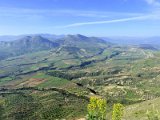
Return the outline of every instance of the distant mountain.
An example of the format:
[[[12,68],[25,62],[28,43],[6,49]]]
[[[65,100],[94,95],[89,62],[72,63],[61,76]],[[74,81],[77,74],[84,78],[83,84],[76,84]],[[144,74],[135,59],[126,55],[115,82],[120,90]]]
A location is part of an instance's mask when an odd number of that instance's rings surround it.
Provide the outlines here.
[[[43,50],[52,48],[58,46],[58,44],[51,41],[43,37],[38,35],[39,36],[32,36],[34,37],[30,36],[25,36],[25,37],[15,41],[10,42],[12,48],[13,47],[17,47],[17,49],[21,49],[32,50]]]
[[[78,34],[76,35],[60,35],[60,36],[48,34],[33,34],[29,35],[11,36],[1,36],[0,38],[7,38],[6,40],[2,41],[0,41],[0,59],[4,59],[9,57],[11,56],[15,56],[24,54],[32,52],[36,52],[38,51],[54,49],[54,51],[58,52],[63,54],[67,52],[68,53],[77,56],[89,56],[87,55],[93,56],[98,54],[102,52],[105,48],[109,48],[111,46],[115,44],[126,45],[135,45],[140,48],[142,49],[157,50],[160,48],[160,37],[141,38],[131,37],[121,37],[103,38],[91,37],[87,37],[83,35]]]
[[[22,50],[33,50],[38,49],[36,50],[42,49],[46,49],[54,47],[58,45],[57,43],[52,43],[54,42],[50,41],[47,39],[40,36],[32,36],[34,37],[30,36],[26,36],[22,38],[17,40],[8,42],[2,41],[0,43],[1,48],[10,48]]]
[[[59,44],[53,42],[47,39],[40,36],[26,36],[22,38],[17,40],[11,41],[1,41],[0,44],[0,57],[1,59],[5,58],[9,56],[14,56],[23,54],[31,52],[41,51],[42,50],[46,50],[57,47]]]
[[[110,43],[105,41],[105,40],[95,37],[88,37],[78,34],[76,35],[67,35],[64,37],[56,40],[56,42],[66,45],[74,46],[85,47],[83,48],[88,47],[95,47],[109,45]]]
[[[64,35],[60,35],[48,34],[27,34],[25,35],[6,35],[0,36],[0,41],[12,41],[23,38],[23,37],[28,36],[40,36],[45,38],[53,40],[51,39],[58,39],[64,37]]]
[[[51,40],[62,38],[66,35],[61,35],[49,34],[36,34],[34,35],[38,35],[48,39]]]
[[[93,37],[87,37],[79,34],[75,35],[67,35],[63,37],[62,36],[57,38],[56,37],[52,37],[52,35],[44,34],[40,35],[24,36],[23,37],[23,38],[11,41],[1,41],[0,44],[0,59],[2,59],[6,58],[10,56],[14,56],[32,52],[40,51],[44,50],[57,49],[58,52],[65,51],[66,51],[73,54],[80,55],[85,56],[83,55],[89,54],[93,55],[97,54],[103,50],[105,48],[110,46],[111,44],[108,42],[99,38]]]

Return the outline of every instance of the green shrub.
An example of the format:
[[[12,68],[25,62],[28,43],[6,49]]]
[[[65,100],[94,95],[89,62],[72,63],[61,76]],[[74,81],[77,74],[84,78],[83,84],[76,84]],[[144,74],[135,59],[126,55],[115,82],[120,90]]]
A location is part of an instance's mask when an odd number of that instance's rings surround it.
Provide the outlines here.
[[[112,116],[112,120],[121,120],[122,116],[123,116],[124,106],[122,104],[118,103],[116,104],[114,104],[113,109]]]
[[[105,120],[106,118],[106,100],[104,99],[99,98],[95,97],[91,97],[90,100],[90,102],[87,107],[88,112],[87,119],[88,120]]]

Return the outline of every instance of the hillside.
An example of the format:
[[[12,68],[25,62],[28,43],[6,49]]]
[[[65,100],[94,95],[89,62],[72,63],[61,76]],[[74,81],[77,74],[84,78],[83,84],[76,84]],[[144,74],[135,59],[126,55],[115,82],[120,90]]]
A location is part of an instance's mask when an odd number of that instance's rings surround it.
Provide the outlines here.
[[[23,54],[31,52],[42,51],[40,50],[45,50],[57,47],[59,45],[56,43],[54,43],[45,38],[44,38],[40,36],[26,36],[22,38],[14,41],[6,42],[1,41],[0,44],[0,56],[1,54],[0,58],[3,59],[7,57],[20,55]],[[4,53],[5,51],[6,55],[2,53]]]
[[[6,54],[2,51],[2,55],[6,55],[0,62],[0,105],[4,110],[3,115],[5,120],[7,115],[9,118],[19,120],[23,115],[24,119],[28,118],[32,120],[40,116],[44,119],[50,119],[54,118],[61,119],[65,118],[70,120],[83,117],[88,113],[86,107],[91,96],[102,96],[107,100],[108,108],[107,112],[110,112],[113,104],[119,102],[126,106],[126,110],[135,104],[140,106],[145,104],[145,101],[151,100],[152,104],[156,103],[156,99],[160,97],[160,87],[159,89],[160,81],[160,51],[153,49],[149,49],[153,46],[142,47],[131,45],[122,46],[108,42],[96,37],[88,37],[81,35],[66,35],[64,37],[52,40],[41,36],[27,36],[17,40],[8,42],[1,42],[1,50],[6,50]],[[134,119],[134,113],[130,112],[126,118],[130,117]],[[32,108],[32,105],[36,106],[31,113],[29,112]],[[17,105],[20,111],[14,112]],[[17,100],[18,104],[13,104]],[[26,106],[29,109],[25,109]]]
[[[160,107],[159,106],[160,102],[160,98],[155,98],[157,99],[147,101],[140,103],[132,105],[127,106],[125,109],[124,119],[129,120],[127,119],[134,120],[147,120],[147,111],[158,111],[156,110],[160,111]]]

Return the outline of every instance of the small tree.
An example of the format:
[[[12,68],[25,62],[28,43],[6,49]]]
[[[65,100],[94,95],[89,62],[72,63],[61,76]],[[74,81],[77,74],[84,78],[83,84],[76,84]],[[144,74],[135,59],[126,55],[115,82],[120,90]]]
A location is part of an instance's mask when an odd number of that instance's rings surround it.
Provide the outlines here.
[[[101,98],[93,97],[91,97],[90,100],[90,102],[87,107],[88,112],[87,119],[88,120],[105,120],[106,118],[106,100]]]
[[[113,107],[112,120],[121,120],[122,116],[123,116],[124,106],[122,104],[118,103],[116,105],[115,103]]]

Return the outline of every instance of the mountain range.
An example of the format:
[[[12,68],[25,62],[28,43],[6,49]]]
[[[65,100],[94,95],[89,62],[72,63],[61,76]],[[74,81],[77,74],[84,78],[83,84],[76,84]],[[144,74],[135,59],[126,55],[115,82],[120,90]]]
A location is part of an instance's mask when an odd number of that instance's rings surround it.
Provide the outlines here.
[[[0,41],[0,59],[2,59],[13,56],[21,55],[26,53],[30,53],[38,51],[53,49],[61,49],[65,47],[66,48],[71,48],[82,50],[80,51],[84,53],[87,52],[91,52],[94,54],[93,52],[95,52],[95,54],[100,51],[105,47],[109,45],[109,43],[99,38],[93,37],[88,37],[81,35],[67,35],[62,37],[62,36],[57,37],[49,35],[43,34],[44,35],[39,35],[23,36],[22,38],[18,38],[15,40],[4,41]]]
[[[109,42],[123,45],[132,45],[147,44],[157,45],[158,44],[159,46],[160,42],[160,36],[146,37],[135,37],[119,36],[114,36],[116,37],[111,36],[109,37],[98,37]],[[1,34],[0,39],[0,41],[13,41],[19,39],[21,39],[26,36],[39,36],[52,40],[62,38],[66,36],[67,35],[63,35],[47,34],[25,34],[23,35],[4,35],[2,36]]]

